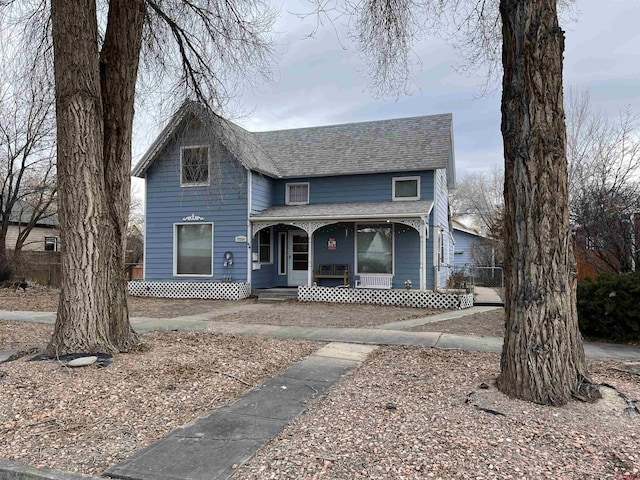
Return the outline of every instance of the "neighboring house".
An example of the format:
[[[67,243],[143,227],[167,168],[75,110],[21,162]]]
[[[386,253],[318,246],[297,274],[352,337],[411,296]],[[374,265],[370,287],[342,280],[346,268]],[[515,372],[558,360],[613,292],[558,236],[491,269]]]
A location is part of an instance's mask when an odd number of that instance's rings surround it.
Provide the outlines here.
[[[206,111],[194,103],[186,103],[174,116],[135,168],[132,174],[146,179],[146,199],[144,280],[185,288],[183,282],[216,282],[249,284],[250,288],[309,285],[337,286],[345,281],[321,273],[344,274],[349,285],[403,288],[409,279],[413,289],[427,290],[446,287],[451,240],[448,216],[448,189],[454,186],[455,178],[452,114],[448,114],[288,130],[251,133]]]
[[[463,223],[455,217],[452,221],[452,232],[454,240],[454,252],[453,265],[455,270],[463,270],[468,267],[477,266],[494,266],[494,259],[493,244],[486,236],[482,228],[471,227]]]
[[[595,279],[601,274],[610,273],[619,273],[627,271],[637,271],[640,258],[640,214],[634,214],[629,221],[621,223],[613,222],[613,225],[595,225],[591,227],[578,226],[573,229],[573,243],[578,275],[578,279],[590,278]]]
[[[35,227],[32,229],[22,247],[22,251],[52,251],[57,252],[60,248],[59,240],[60,236],[58,221],[56,215],[51,215],[39,220]],[[24,204],[18,203],[11,212],[9,227],[7,231],[6,244],[7,250],[14,250],[18,236],[26,224],[28,224],[31,217],[31,208]]]

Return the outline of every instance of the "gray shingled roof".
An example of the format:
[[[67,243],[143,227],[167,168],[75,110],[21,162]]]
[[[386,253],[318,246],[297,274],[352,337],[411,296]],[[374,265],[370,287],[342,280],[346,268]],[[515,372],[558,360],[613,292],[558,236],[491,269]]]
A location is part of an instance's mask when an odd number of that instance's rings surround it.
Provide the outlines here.
[[[292,220],[329,219],[345,219],[356,218],[360,219],[375,218],[414,218],[428,215],[432,210],[433,201],[422,201],[400,202],[367,202],[297,205],[271,207],[261,212],[250,215],[253,221],[281,220],[283,221]]]
[[[24,225],[29,223],[33,212],[33,208],[25,202],[18,202],[12,210],[9,218],[9,222]],[[43,217],[39,219],[36,225],[39,226],[44,226],[58,228],[59,224],[57,216],[58,215],[46,213]]]
[[[447,114],[436,115],[337,125],[266,132],[259,132],[255,134],[284,177],[327,176],[350,174],[391,172],[424,170],[447,167],[452,151],[452,114]]]
[[[446,114],[286,130],[252,133],[213,114],[208,114],[222,133],[221,138],[224,144],[245,167],[278,178],[411,171],[445,168],[453,165],[452,114]],[[183,120],[189,115],[202,115],[206,110],[194,102],[186,102],[174,116],[133,170],[133,175],[142,177]]]

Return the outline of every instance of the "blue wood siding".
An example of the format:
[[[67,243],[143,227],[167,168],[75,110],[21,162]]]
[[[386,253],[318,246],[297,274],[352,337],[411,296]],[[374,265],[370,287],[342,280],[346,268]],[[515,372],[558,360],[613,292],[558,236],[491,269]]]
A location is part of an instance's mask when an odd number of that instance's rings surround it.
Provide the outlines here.
[[[255,172],[251,172],[252,177],[251,194],[251,213],[257,213],[269,208],[272,204],[274,180],[261,174]]]
[[[326,226],[314,232],[314,270],[317,270],[319,264],[348,264],[350,267],[350,285],[354,285],[354,268],[355,264],[354,257],[355,253],[354,234],[354,223],[341,223]],[[318,284],[322,286],[334,286],[343,284],[343,281],[336,279],[319,279]],[[336,250],[328,250],[327,243],[329,238],[336,238]]]
[[[454,264],[456,267],[469,266],[475,263],[472,257],[472,251],[473,245],[479,241],[479,237],[475,235],[455,229],[453,231],[455,241],[454,256]]]
[[[433,212],[433,220],[434,224],[433,237],[436,249],[438,248],[437,237],[441,233],[444,244],[444,257],[437,271],[437,288],[446,288],[450,267],[448,266],[452,263],[451,252],[451,239],[449,231],[448,204],[448,193],[446,169],[438,169],[435,175],[435,204]],[[436,266],[439,252],[435,251]]]
[[[233,281],[247,281],[246,263],[248,251],[246,243],[235,243],[235,236],[247,236],[247,180],[246,171],[223,147],[215,148],[199,130],[184,128],[181,134],[169,143],[157,160],[146,173],[146,236],[145,279],[150,280],[174,280],[221,281],[224,275],[231,275]],[[173,277],[173,247],[174,225],[192,214],[203,217],[205,222],[213,222],[214,245],[213,250],[213,277]],[[186,145],[210,145],[211,186],[180,187],[180,148]],[[223,254],[230,250],[234,256],[234,264],[228,268],[223,268]]]
[[[272,263],[264,263],[260,264],[260,268],[256,270],[252,270],[251,280],[252,288],[262,288],[274,286],[276,285],[273,278],[277,272],[277,256],[278,252],[276,243],[277,239],[277,235],[272,227],[267,227],[266,230],[270,230],[272,234],[271,238],[272,242]],[[259,233],[252,239],[252,252],[258,253],[258,243]]]
[[[279,179],[274,181],[272,193],[272,205],[285,205],[286,183],[309,183],[309,204],[361,202],[371,202],[392,201],[392,179],[395,177],[420,176],[420,200],[433,200],[433,170],[419,172],[405,172],[394,174],[381,174],[353,175],[326,177],[306,177],[291,179]]]
[[[405,280],[411,280],[412,284],[412,289],[420,289],[420,237],[418,231],[410,227],[403,224],[395,224],[394,241],[394,253],[395,269],[393,281],[393,288],[405,288]]]

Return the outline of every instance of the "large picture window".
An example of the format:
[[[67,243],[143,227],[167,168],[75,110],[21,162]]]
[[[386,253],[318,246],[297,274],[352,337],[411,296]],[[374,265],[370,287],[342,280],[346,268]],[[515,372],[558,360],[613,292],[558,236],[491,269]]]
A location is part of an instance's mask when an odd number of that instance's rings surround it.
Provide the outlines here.
[[[360,274],[370,273],[375,274],[393,274],[393,229],[391,224],[361,224],[357,226],[356,240],[357,260],[357,273]]]
[[[212,262],[213,254],[213,223],[199,223],[197,224],[176,224],[174,235],[175,275],[212,276],[213,272]]]
[[[197,146],[193,147],[183,147],[181,150],[181,186],[194,186],[209,185],[210,181],[209,164],[209,149],[205,146]]]

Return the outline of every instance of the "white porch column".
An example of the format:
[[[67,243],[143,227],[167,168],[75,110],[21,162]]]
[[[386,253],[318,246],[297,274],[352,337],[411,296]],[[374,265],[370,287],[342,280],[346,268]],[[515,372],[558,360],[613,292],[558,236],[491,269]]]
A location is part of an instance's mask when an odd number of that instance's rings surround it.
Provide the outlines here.
[[[313,280],[313,276],[314,254],[314,236],[312,231],[308,235],[308,280],[307,285],[311,287]]]
[[[427,223],[422,219],[419,230],[420,242],[420,290],[426,290],[426,273],[427,269],[426,262],[426,232],[425,223]]]

